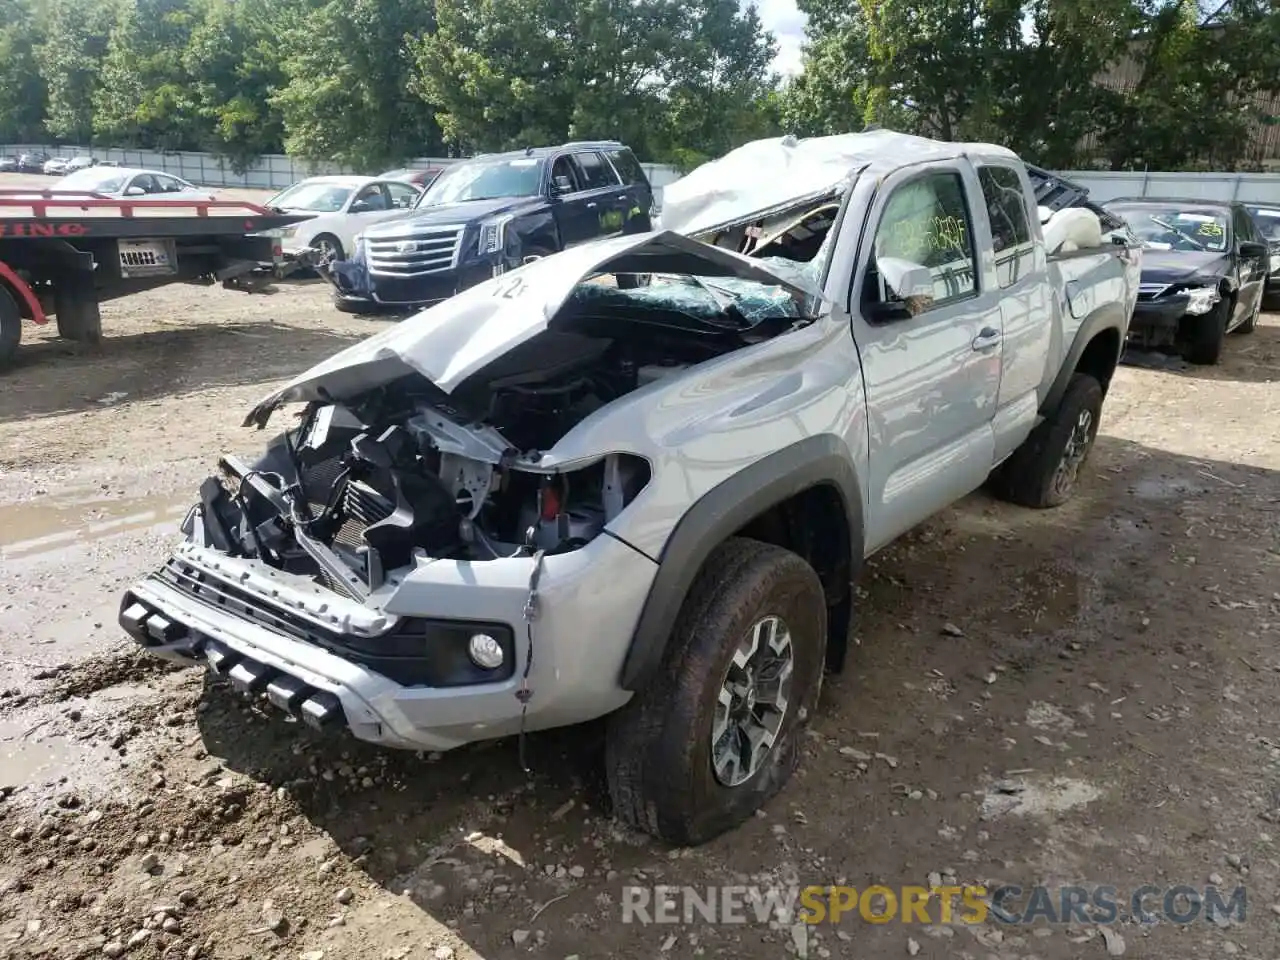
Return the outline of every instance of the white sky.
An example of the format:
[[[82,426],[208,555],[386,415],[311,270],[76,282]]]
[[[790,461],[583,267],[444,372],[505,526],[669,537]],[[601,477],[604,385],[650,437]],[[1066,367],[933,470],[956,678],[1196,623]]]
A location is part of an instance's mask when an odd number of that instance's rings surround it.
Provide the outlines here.
[[[774,69],[785,75],[799,73],[801,64],[801,48],[805,17],[797,8],[795,0],[757,0],[758,11],[764,27],[776,36],[779,51],[774,62]]]

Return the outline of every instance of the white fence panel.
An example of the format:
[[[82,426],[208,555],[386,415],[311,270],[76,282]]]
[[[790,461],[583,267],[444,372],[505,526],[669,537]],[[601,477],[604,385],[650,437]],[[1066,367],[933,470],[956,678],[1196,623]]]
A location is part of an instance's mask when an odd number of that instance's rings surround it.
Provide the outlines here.
[[[242,173],[236,173],[227,160],[208,153],[192,152],[166,153],[127,149],[68,146],[60,147],[36,144],[0,145],[0,155],[15,155],[27,152],[62,157],[90,156],[100,161],[112,161],[122,166],[139,167],[167,172],[201,186],[278,190],[306,177],[315,175],[350,173],[355,171],[334,163],[307,163],[282,155],[268,155],[261,157]],[[417,158],[406,165],[414,167],[440,166],[457,160],[439,158]]]
[[[306,163],[284,155],[264,155],[241,174],[234,172],[227,161],[210,153],[188,152],[163,153],[154,151],[31,144],[0,145],[0,155],[17,155],[23,153],[44,153],[50,156],[66,157],[87,156],[125,166],[165,171],[201,186],[278,190],[308,176],[356,172],[336,163]],[[654,188],[655,202],[660,206],[662,187],[680,177],[673,167],[662,164],[642,164]],[[417,168],[446,165],[458,160],[443,158],[416,158],[405,165]]]
[[[1152,172],[1068,171],[1061,174],[1087,188],[1092,199],[1103,202],[1120,197],[1173,197],[1221,200],[1237,200],[1248,203],[1274,205],[1280,204],[1280,174],[1237,173]]]

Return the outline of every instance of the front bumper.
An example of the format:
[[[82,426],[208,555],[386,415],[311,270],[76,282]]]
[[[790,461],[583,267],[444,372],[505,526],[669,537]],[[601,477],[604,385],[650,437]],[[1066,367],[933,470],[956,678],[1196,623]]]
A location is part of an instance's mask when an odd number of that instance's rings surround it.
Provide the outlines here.
[[[1156,300],[1138,301],[1128,330],[1128,343],[1140,347],[1152,347],[1172,345],[1178,336],[1181,320],[1185,316],[1190,297],[1185,294],[1164,297]]]
[[[470,742],[511,735],[522,729],[523,704],[517,697],[532,645],[533,658],[528,677],[529,701],[523,729],[536,730],[583,722],[616,710],[631,697],[618,684],[621,667],[658,566],[641,553],[604,534],[576,552],[544,557],[534,620],[525,621],[533,559],[513,558],[481,562],[428,560],[389,581],[365,606],[251,560],[233,558],[186,542],[175,552],[174,560],[215,580],[220,589],[194,596],[157,572],[134,585],[122,599],[120,623],[134,640],[152,654],[181,662],[200,662],[231,680],[240,691],[261,696],[315,727],[346,726],[356,738],[388,747],[444,751]],[[299,637],[298,623],[347,631],[368,646],[403,616],[506,624],[515,635],[513,673],[500,682],[445,687],[399,683],[374,668]]]

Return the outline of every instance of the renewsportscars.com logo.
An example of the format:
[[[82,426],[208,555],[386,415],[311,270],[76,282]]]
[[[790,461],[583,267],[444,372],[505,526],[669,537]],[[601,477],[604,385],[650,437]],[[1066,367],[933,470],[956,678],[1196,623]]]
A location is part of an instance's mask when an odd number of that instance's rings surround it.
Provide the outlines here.
[[[1006,925],[1053,924],[1110,924],[1121,922],[1189,924],[1196,921],[1246,920],[1247,894],[1243,885],[1226,892],[1213,885],[1199,888],[1186,885],[1162,886],[1144,884],[1127,893],[1110,885],[1022,886],[1005,885],[991,889],[980,885],[934,886],[911,885],[896,887],[875,884],[861,889],[848,886],[751,885],[623,887],[621,900],[622,922],[647,924],[838,924],[847,919],[876,924],[978,924],[993,922]]]

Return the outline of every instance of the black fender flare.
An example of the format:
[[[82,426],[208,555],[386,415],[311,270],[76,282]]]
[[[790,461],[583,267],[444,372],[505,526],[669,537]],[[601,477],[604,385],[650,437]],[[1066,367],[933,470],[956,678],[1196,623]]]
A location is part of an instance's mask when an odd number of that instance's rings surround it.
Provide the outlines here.
[[[824,485],[833,488],[841,500],[849,530],[851,581],[863,560],[864,540],[861,489],[845,443],[835,435],[825,434],[807,438],[764,457],[715,486],[689,507],[672,531],[658,558],[658,571],[641,612],[618,682],[623,689],[637,690],[657,672],[682,603],[713,549],[769,508],[811,488]]]
[[[1119,343],[1115,359],[1117,365],[1124,349],[1125,338],[1124,333],[1129,317],[1125,316],[1122,304],[1110,303],[1102,306],[1087,316],[1078,329],[1047,395],[1040,407],[1040,413],[1046,416],[1056,410],[1079,363],[1082,356],[1089,345],[1097,335],[1109,329],[1115,329]]]

